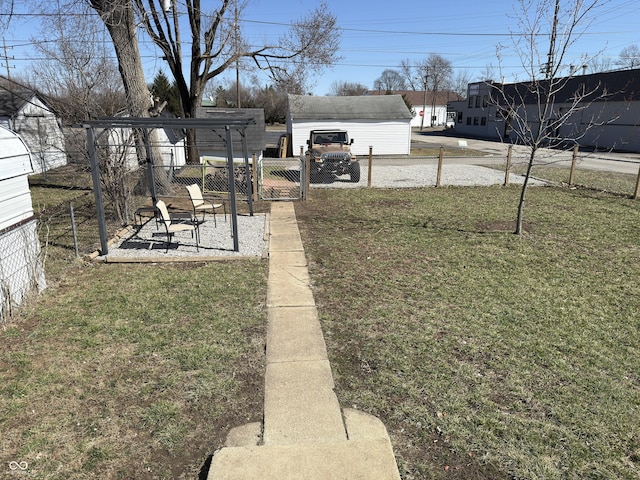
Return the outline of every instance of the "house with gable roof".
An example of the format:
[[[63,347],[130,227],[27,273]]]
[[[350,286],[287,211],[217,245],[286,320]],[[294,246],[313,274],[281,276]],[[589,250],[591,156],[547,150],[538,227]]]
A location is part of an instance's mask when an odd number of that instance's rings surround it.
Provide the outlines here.
[[[2,79],[0,86],[0,125],[18,134],[23,140],[31,152],[33,163],[33,173],[41,173],[54,168],[66,165],[68,161],[65,146],[65,142],[62,127],[57,115],[38,92],[15,83],[7,79]]]

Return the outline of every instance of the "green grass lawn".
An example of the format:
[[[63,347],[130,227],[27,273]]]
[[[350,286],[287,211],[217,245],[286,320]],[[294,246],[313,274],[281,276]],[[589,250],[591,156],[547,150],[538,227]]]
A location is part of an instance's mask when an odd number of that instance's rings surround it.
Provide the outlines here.
[[[28,462],[27,478],[58,479],[159,479],[196,478],[210,455],[222,446],[229,428],[261,419],[263,388],[265,322],[266,262],[258,260],[192,265],[87,265],[72,267],[56,287],[44,293],[39,300],[30,302],[11,323],[0,327],[0,478],[9,478],[8,462]]]
[[[356,407],[379,416],[389,429],[403,479],[459,478],[578,479],[590,478],[633,479],[640,477],[640,264],[640,202],[590,191],[530,188],[525,218],[528,233],[520,238],[512,234],[519,189],[494,187],[401,190],[313,191],[308,202],[295,205],[341,404]]]
[[[633,196],[637,180],[637,175],[614,172],[607,172],[582,168],[578,165],[574,172],[573,185],[581,187],[624,195]],[[532,177],[546,180],[555,184],[568,184],[570,177],[570,167],[565,167],[535,165],[532,170]],[[526,171],[526,166],[520,163],[512,168],[511,173],[524,175]],[[497,168],[504,171],[503,167],[499,168],[494,165],[490,165],[489,168]]]

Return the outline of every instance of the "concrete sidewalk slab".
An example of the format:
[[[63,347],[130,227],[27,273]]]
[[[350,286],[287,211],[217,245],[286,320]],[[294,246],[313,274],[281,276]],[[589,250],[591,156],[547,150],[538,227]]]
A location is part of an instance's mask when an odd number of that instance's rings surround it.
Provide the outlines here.
[[[295,232],[291,231],[281,231],[277,233],[272,233],[270,237],[270,244],[269,248],[270,252],[289,251],[297,250],[298,251],[303,251],[301,238],[297,229]],[[272,225],[271,228],[277,228]]]
[[[315,306],[315,301],[310,286],[310,279],[307,267],[291,265],[270,265],[268,277],[267,298],[267,307],[285,307],[308,306]]]
[[[388,433],[383,423],[376,417],[370,414],[346,407],[343,411],[343,416],[347,432],[348,439],[352,441],[375,440],[388,440]]]
[[[269,309],[268,320],[266,358],[267,364],[279,362],[290,362],[320,360],[327,360],[326,346],[317,316],[317,311],[315,307],[293,307],[285,309],[279,308]]]
[[[209,480],[400,480],[390,442],[378,439],[358,442],[351,441],[311,444],[226,448],[220,451],[213,457]]]
[[[340,407],[334,392],[334,384],[329,361],[324,359],[315,361],[271,363],[267,365],[265,378],[264,421],[263,443],[267,445],[326,442],[346,440],[346,432]]]
[[[271,251],[269,255],[270,263],[274,265],[279,265],[296,266],[307,267],[308,263],[304,252],[301,248],[300,250],[293,250]]]

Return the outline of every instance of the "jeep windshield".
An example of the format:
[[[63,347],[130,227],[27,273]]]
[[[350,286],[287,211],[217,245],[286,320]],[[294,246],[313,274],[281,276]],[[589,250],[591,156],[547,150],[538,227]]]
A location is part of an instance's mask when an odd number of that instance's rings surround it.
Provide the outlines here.
[[[313,144],[329,144],[333,143],[346,144],[347,142],[347,136],[346,132],[319,132],[314,134],[312,140]]]

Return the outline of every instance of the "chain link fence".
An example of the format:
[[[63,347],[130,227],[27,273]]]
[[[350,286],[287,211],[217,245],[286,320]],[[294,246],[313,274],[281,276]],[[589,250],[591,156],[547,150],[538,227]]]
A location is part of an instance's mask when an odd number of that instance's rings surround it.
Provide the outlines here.
[[[180,198],[189,199],[186,186],[196,184],[207,198],[228,201],[229,194],[231,186],[226,161],[205,160],[203,164],[190,164],[177,167],[160,165],[153,168],[154,190],[158,198],[176,199]],[[247,169],[244,164],[238,162],[234,164],[233,183],[238,201],[247,201],[250,193],[255,192],[255,176],[251,163]]]
[[[306,178],[304,158],[263,158],[258,163],[258,187],[259,197],[263,200],[295,200],[303,198],[303,193],[304,179]]]
[[[36,220],[30,220],[0,234],[0,323],[11,315],[13,309],[20,305],[30,293],[42,291],[46,286],[45,276],[40,254],[40,245],[37,232],[37,224]]]
[[[479,152],[464,152],[459,149],[442,149],[442,155],[374,155],[358,157],[361,174],[358,182],[353,182],[349,175],[310,176],[309,183],[310,188],[353,188],[361,187],[383,188],[461,185],[515,184],[522,183],[529,163],[529,154],[521,148],[510,153],[486,155]],[[639,194],[640,180],[640,156],[629,154],[599,154],[595,152],[577,152],[573,149],[563,150],[551,150],[545,149],[538,152],[531,171],[530,180],[548,184],[598,190],[636,198]]]

